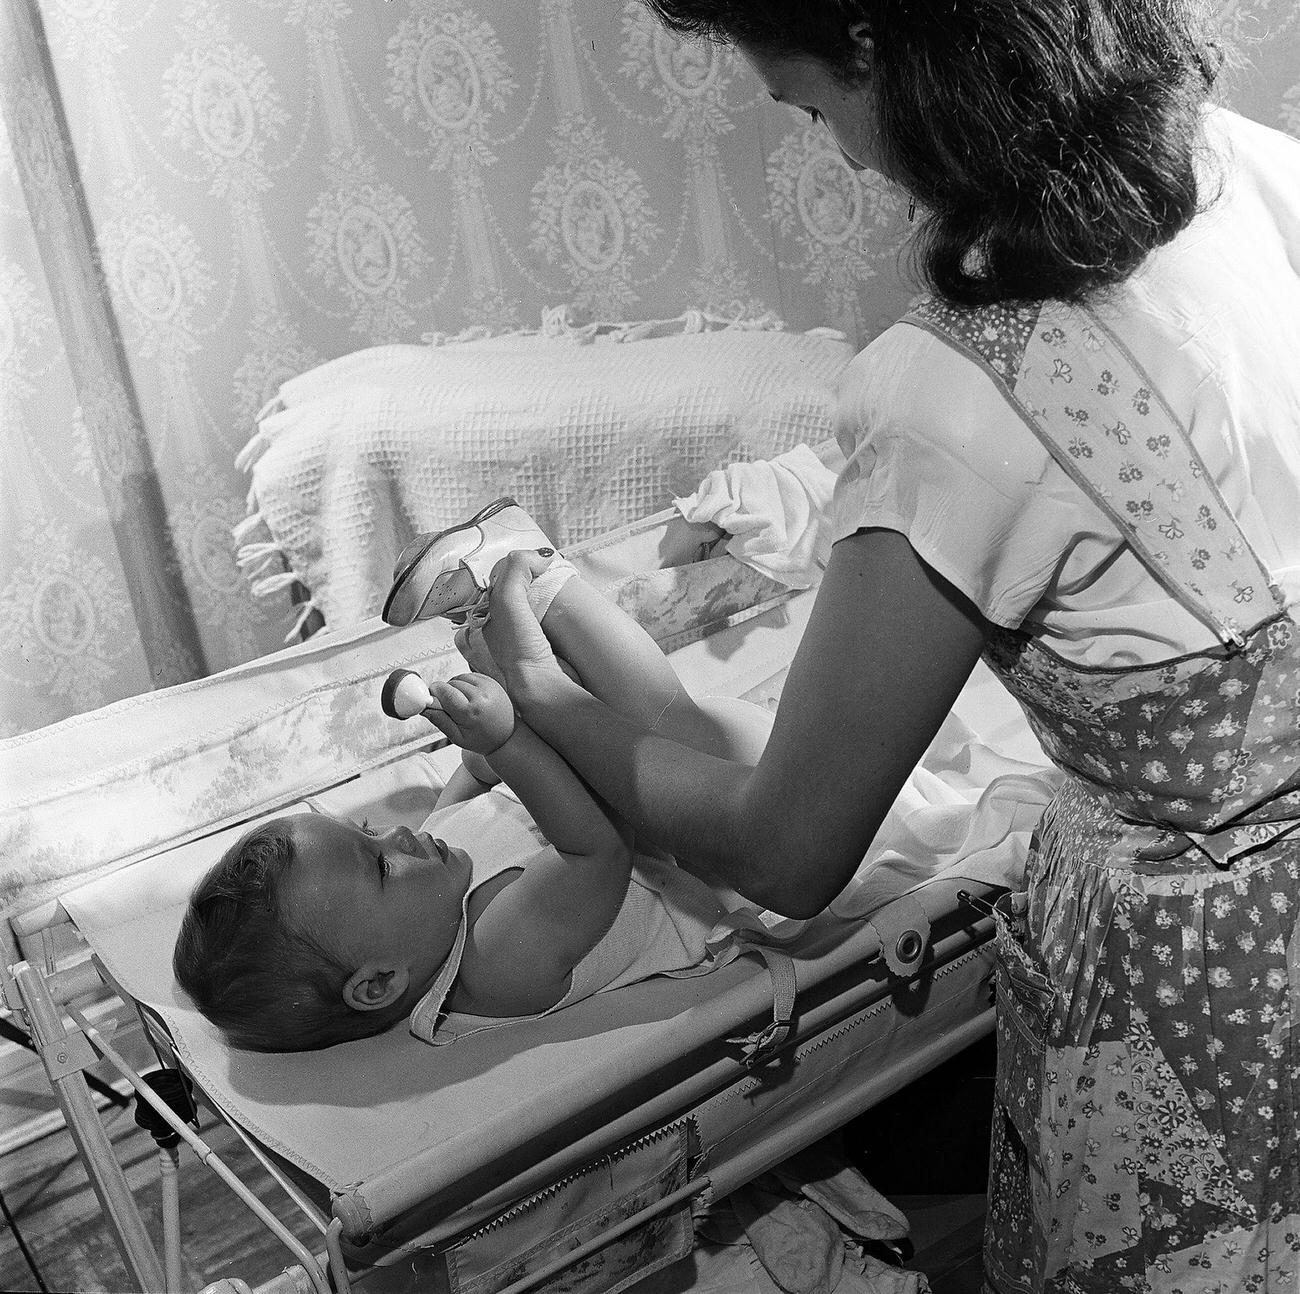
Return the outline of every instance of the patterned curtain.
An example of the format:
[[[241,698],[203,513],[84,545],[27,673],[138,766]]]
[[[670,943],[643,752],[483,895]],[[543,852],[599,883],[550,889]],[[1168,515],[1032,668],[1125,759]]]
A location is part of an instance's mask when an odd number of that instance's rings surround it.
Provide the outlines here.
[[[863,344],[902,312],[910,293],[899,271],[906,199],[874,176],[849,172],[821,129],[774,103],[731,53],[671,41],[635,0],[245,0],[0,0],[0,736],[17,734],[142,691],[233,665],[278,647],[294,615],[288,601],[254,602],[235,563],[232,530],[244,516],[246,482],[233,464],[261,408],[285,378],[362,346],[539,325],[542,310],[564,304],[583,317],[618,320],[674,317],[692,306],[728,316],[776,315],[793,329],[830,324]],[[1241,58],[1223,97],[1249,116],[1300,135],[1300,20],[1296,0],[1215,0]]]

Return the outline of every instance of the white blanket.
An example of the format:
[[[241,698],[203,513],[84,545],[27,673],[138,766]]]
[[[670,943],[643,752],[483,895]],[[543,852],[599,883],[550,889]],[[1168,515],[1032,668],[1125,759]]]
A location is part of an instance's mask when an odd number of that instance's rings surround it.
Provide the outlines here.
[[[729,461],[766,458],[830,436],[835,383],[853,351],[841,334],[825,330],[797,334],[743,326],[688,332],[680,320],[675,334],[615,341],[572,331],[560,336],[518,335],[437,346],[383,346],[344,356],[285,382],[238,462],[252,473],[252,515],[237,528],[241,563],[255,596],[285,598],[285,588],[298,581],[310,591],[311,604],[332,628],[345,627],[378,613],[400,548],[417,533],[454,526],[495,497],[512,494],[560,548],[652,514],[695,485],[706,471]]]

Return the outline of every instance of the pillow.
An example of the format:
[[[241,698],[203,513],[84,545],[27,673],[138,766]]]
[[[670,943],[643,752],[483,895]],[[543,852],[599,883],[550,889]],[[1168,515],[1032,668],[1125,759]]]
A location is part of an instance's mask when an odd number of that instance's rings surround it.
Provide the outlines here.
[[[379,613],[397,555],[414,534],[455,525],[498,496],[514,496],[559,548],[649,515],[694,489],[703,474],[726,463],[772,457],[800,443],[817,444],[831,435],[835,380],[854,352],[842,334],[826,328],[791,334],[769,324],[712,326],[715,322],[695,313],[667,323],[559,329],[430,345],[387,345],[343,356],[284,383],[237,462],[252,472],[251,515],[238,529],[240,560],[258,596],[269,596],[299,581],[311,592],[298,624],[313,607],[336,629]]]

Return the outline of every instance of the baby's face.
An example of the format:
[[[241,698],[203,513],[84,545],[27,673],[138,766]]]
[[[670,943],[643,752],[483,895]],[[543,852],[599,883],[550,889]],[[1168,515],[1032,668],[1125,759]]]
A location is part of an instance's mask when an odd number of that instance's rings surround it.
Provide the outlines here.
[[[417,833],[403,827],[375,830],[329,814],[295,814],[291,828],[296,856],[286,875],[282,898],[293,921],[327,943],[330,949],[356,968],[374,959],[409,966],[413,985],[426,984],[450,951],[462,916],[462,901],[471,880],[470,856],[423,832]]]

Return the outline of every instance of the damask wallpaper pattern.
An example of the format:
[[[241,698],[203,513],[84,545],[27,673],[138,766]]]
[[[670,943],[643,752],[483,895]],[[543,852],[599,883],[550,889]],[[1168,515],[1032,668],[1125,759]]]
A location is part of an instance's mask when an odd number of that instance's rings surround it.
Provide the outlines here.
[[[821,128],[775,104],[730,52],[675,43],[634,0],[242,0],[0,0],[0,455],[0,736],[20,733],[145,689],[244,661],[279,646],[292,611],[249,599],[230,532],[244,515],[246,484],[232,464],[260,409],[285,378],[361,346],[538,325],[543,309],[565,304],[589,319],[666,318],[693,306],[728,316],[776,315],[794,329],[829,323],[863,343],[899,314],[910,293],[900,269],[907,198],[874,176],[849,172]],[[1300,7],[1295,0],[1216,0],[1242,61],[1223,98],[1256,119],[1300,134]]]

